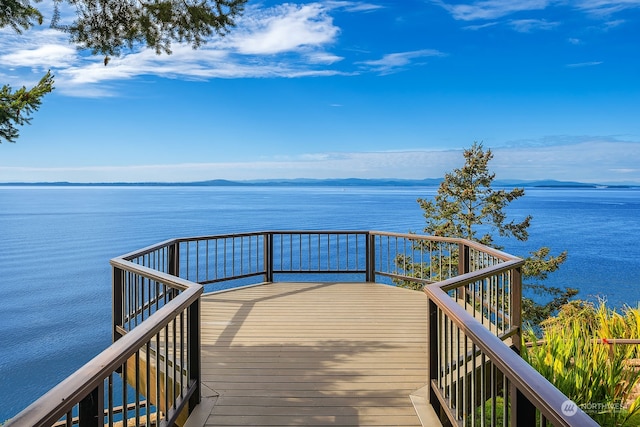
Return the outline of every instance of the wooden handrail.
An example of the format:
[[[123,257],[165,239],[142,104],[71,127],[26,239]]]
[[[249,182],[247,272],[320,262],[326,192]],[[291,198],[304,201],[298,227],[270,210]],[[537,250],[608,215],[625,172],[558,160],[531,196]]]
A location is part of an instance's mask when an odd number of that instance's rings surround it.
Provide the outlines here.
[[[121,366],[147,342],[170,323],[178,315],[198,300],[203,291],[203,287],[166,274],[154,271],[154,276],[178,288],[185,288],[182,292],[139,325],[95,357],[6,423],[5,427],[32,426],[36,427],[53,425],[64,415],[93,390],[102,385],[104,380]],[[139,272],[147,272],[148,269],[125,261],[116,259],[114,264]]]
[[[443,242],[459,244],[463,244],[467,246],[481,251],[501,259],[504,261],[515,260],[521,259],[502,251],[489,247],[485,246],[480,243],[460,238],[412,234],[392,232],[378,231],[369,231],[369,233],[373,235],[408,238],[415,240],[421,240],[439,242]]]
[[[138,305],[137,295],[133,308],[129,307],[126,314],[121,307],[114,309],[114,330],[117,336],[115,343],[8,422],[7,426],[49,426],[55,423],[80,401],[104,383],[105,379],[121,366],[181,313],[198,303],[199,296],[203,293],[203,286],[189,280],[189,268],[199,271],[197,252],[201,241],[262,237],[260,244],[263,250],[251,254],[248,259],[261,252],[259,261],[264,265],[247,272],[233,270],[231,274],[224,273],[221,277],[201,281],[205,283],[262,275],[270,282],[275,273],[364,273],[367,280],[376,281],[376,275],[410,281],[431,283],[423,289],[432,304],[453,322],[456,326],[495,366],[523,396],[527,399],[555,426],[596,426],[595,422],[580,410],[571,416],[563,414],[562,407],[567,398],[486,327],[446,292],[506,273],[510,275],[508,288],[491,288],[493,292],[509,293],[509,298],[520,298],[520,269],[525,261],[517,257],[464,239],[378,231],[312,230],[295,231],[281,230],[170,239],[110,260],[121,286],[125,272],[150,282],[162,283],[172,295],[158,304],[159,298],[153,302],[157,311],[151,312],[151,302]],[[301,266],[284,271],[274,267],[274,236],[299,236],[291,238],[311,243],[311,236],[364,236],[353,239],[357,257],[364,257],[366,269],[349,266],[343,271],[340,267],[341,250],[331,251],[329,239],[318,240],[317,245],[323,248],[323,256],[338,258],[338,267],[314,270],[306,269]],[[427,278],[413,278],[401,267],[376,269],[376,237],[387,243],[403,239],[402,244],[411,248],[420,247],[416,242],[437,242],[437,256],[447,260],[448,274],[464,273],[435,283]],[[500,306],[496,305],[496,313],[504,307],[513,307],[515,311],[501,333],[520,342],[520,304],[509,299]],[[468,273],[469,262],[467,258],[470,247],[480,259],[479,266],[494,264]],[[195,262],[189,265],[190,242],[197,242]],[[450,262],[452,254],[459,250],[461,260],[464,252],[465,260],[454,266]],[[164,272],[155,269],[154,256],[162,260]],[[348,243],[344,252],[348,255],[352,244],[347,237],[335,240]],[[236,256],[245,260],[243,253],[237,254],[233,248],[229,256],[233,264]],[[131,327],[117,323],[131,318],[137,319]],[[189,327],[199,336],[199,325],[195,323]],[[177,277],[184,266],[186,279]],[[296,248],[285,245],[285,249],[292,252]],[[185,384],[191,390],[199,385]],[[180,254],[181,246],[186,249],[186,254]],[[123,303],[124,295],[114,306]],[[177,410],[186,402],[180,401]],[[139,324],[137,316],[143,314]],[[435,331],[431,323],[429,332]],[[278,256],[283,256],[282,246]],[[385,263],[390,263],[386,253]],[[114,302],[116,298],[114,277]],[[429,358],[434,354],[431,348]]]
[[[511,260],[472,272],[463,274],[438,282],[434,285],[446,292],[458,288],[463,287],[472,283],[488,278],[497,274],[507,272],[523,265],[524,261],[518,258]]]
[[[564,414],[562,405],[569,399],[515,352],[487,329],[446,293],[444,288],[450,288],[456,277],[441,283],[425,287],[424,291],[430,300],[434,302],[451,320],[488,358],[529,401],[555,426],[563,426],[598,427],[597,423],[581,410],[568,414]],[[459,277],[461,285],[477,279],[472,279],[475,273],[479,277],[486,276],[486,271],[482,271],[468,274]]]
[[[184,291],[193,287],[201,287],[200,285],[190,281],[169,274],[127,261],[121,257],[110,259],[110,263],[113,267],[117,267],[132,273],[136,273],[146,278],[156,281],[168,284],[172,288]]]

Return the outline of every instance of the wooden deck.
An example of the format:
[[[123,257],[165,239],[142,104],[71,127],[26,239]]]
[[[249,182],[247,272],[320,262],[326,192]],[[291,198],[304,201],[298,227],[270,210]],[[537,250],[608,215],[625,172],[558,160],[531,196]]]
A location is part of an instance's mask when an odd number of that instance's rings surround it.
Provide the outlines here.
[[[423,293],[372,283],[275,283],[202,296],[202,366],[203,396],[211,395],[210,404],[203,419],[207,426],[270,426],[293,425],[356,426],[372,425],[399,426],[421,426],[409,395],[427,384],[426,361],[426,298]]]

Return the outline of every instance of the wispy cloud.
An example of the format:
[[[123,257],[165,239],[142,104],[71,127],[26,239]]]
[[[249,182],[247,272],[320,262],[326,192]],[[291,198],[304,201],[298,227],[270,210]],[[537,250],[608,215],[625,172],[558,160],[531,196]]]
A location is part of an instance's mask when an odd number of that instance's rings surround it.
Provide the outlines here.
[[[489,0],[477,1],[470,4],[450,4],[440,0],[433,0],[434,3],[442,7],[449,12],[450,12],[454,19],[466,21],[481,20],[488,20],[501,18],[517,12],[537,10],[545,9],[551,2],[550,0],[521,0],[517,1],[511,0]]]
[[[640,182],[640,171],[636,166],[640,160],[640,142],[622,141],[597,137],[590,138],[582,137],[583,141],[572,143],[549,144],[538,146],[515,146],[495,149],[494,167],[500,176],[518,179],[546,179],[571,180],[595,183]]]
[[[357,2],[347,1],[329,1],[324,4],[328,7],[333,8],[341,8],[349,12],[369,12],[379,10],[384,8],[384,6],[376,4],[368,3]]]
[[[633,138],[617,135],[600,136],[592,135],[550,135],[545,137],[530,139],[523,139],[507,141],[499,146],[502,148],[523,148],[528,147],[532,148],[547,147],[551,147],[579,145],[585,143],[634,143]]]
[[[521,14],[529,12],[543,11],[551,7],[562,7],[583,12],[596,18],[605,19],[618,25],[625,21],[619,20],[610,20],[611,16],[626,9],[640,8],[640,0],[518,0],[479,0],[462,4],[458,3],[454,4],[443,0],[431,0],[431,2],[443,8],[450,13],[455,20],[467,21],[490,20],[496,20],[516,14]],[[485,27],[481,25],[466,26],[465,29],[480,29]],[[523,29],[522,25],[516,25],[512,27],[519,32]],[[549,26],[537,26],[530,29],[549,29]],[[521,21],[534,21],[534,20],[526,18]]]
[[[281,77],[288,78],[315,76],[350,75],[367,71],[357,63],[348,62],[345,57],[331,51],[342,31],[334,22],[334,15],[374,12],[383,8],[371,3],[352,1],[320,1],[303,4],[286,3],[268,8],[253,5],[247,8],[244,15],[237,19],[237,25],[227,37],[212,40],[196,51],[185,45],[173,45],[173,55],[158,55],[148,50],[135,50],[117,58],[112,58],[108,66],[103,66],[102,59],[77,50],[69,44],[64,34],[45,26],[17,35],[6,29],[0,31],[3,42],[0,46],[0,73],[10,78],[6,82],[13,85],[36,80],[48,69],[52,69],[56,77],[56,86],[58,93],[76,96],[99,97],[113,95],[118,82],[142,76],[155,76],[186,79],[243,78]],[[368,68],[373,72],[380,72],[384,66],[381,62],[375,69]],[[408,66],[410,62],[406,58],[402,65]]]
[[[462,165],[461,148],[453,150],[401,150],[374,152],[326,152],[310,153],[293,156],[282,155],[256,161],[146,165],[65,167],[0,167],[0,182],[68,181],[77,182],[106,182],[123,181],[130,182],[153,181],[194,181],[214,179],[229,179],[236,180],[290,178],[393,178],[414,179],[437,178]],[[551,137],[539,140],[514,142],[506,146],[490,147],[495,155],[491,167],[498,179],[536,180],[541,179],[574,180],[593,183],[640,182],[640,141],[620,141],[615,138],[599,137]]]
[[[516,31],[524,33],[529,33],[535,30],[548,30],[552,29],[556,27],[561,24],[558,22],[550,22],[546,20],[542,19],[521,19],[517,20],[513,20],[509,21],[508,25]]]
[[[640,169],[634,168],[613,168],[612,170],[611,168],[611,172],[619,174],[638,174],[640,173]]]
[[[475,31],[495,26],[499,24],[499,22],[495,21],[494,22],[490,22],[482,24],[474,25],[470,25],[463,27],[464,28],[462,29]]]
[[[43,68],[54,63],[56,67],[70,66],[76,60],[76,51],[71,47],[54,44],[47,44],[36,48],[21,50],[15,52],[0,56],[0,60],[7,66],[15,66]]]
[[[626,20],[621,19],[618,19],[614,20],[610,20],[606,21],[602,24],[602,28],[606,31],[616,28],[626,23]]]
[[[269,10],[256,10],[248,17],[239,20],[239,29],[228,37],[229,44],[242,54],[256,55],[273,54],[295,51],[311,47],[318,47],[334,42],[339,30],[333,23],[327,9],[320,2],[301,6],[282,5]]]
[[[628,9],[640,7],[640,0],[578,0],[574,2],[576,8],[583,10],[593,15],[600,16],[607,16]]]
[[[481,24],[469,25],[462,27],[462,29],[476,31],[491,27],[504,25],[518,32],[525,33],[530,33],[539,30],[550,30],[560,25],[560,22],[550,22],[544,19],[515,19],[513,20],[505,20],[488,22]]]
[[[367,178],[394,177],[407,179],[420,177],[422,171],[427,170],[436,175],[442,173],[460,158],[460,153],[455,151],[434,152],[428,151],[404,151],[406,152],[332,153],[312,153],[295,156],[279,156],[273,159],[257,161],[214,163],[187,163],[181,164],[79,167],[0,167],[0,182],[31,182],[54,181],[89,182],[112,182],[116,181],[131,182],[154,181],[160,182],[167,181],[168,176],[172,180],[185,182],[215,179],[230,179],[235,180],[289,178],[348,178],[352,177]]]
[[[421,50],[388,54],[377,60],[362,61],[361,64],[373,71],[383,75],[390,74],[400,71],[407,66],[414,63],[417,60],[429,57],[440,57],[446,55],[438,50],[426,49],[425,50]]]
[[[603,63],[602,61],[590,61],[592,62],[587,62],[577,63],[567,64],[566,67],[571,68],[575,68],[588,67],[595,66],[599,65]]]

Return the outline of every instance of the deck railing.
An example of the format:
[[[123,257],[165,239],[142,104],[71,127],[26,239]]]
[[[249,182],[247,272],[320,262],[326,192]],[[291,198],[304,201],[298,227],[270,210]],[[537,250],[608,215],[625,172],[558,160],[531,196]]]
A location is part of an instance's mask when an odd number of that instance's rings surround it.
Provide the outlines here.
[[[428,298],[429,401],[441,418],[459,426],[586,426],[598,426],[595,422],[519,356],[522,342],[521,333],[521,268],[524,261],[510,255],[467,241],[460,241],[458,275],[423,288]]]
[[[127,425],[130,420],[141,426],[173,425],[177,422],[182,423],[200,400],[200,327],[199,298],[203,291],[202,286],[177,277],[176,273],[178,250],[173,240],[112,260],[114,343],[109,347],[8,422],[6,426],[85,426],[98,427]]]
[[[7,425],[50,425],[110,426],[126,420],[136,425],[181,425],[200,398],[200,352],[199,297],[205,286],[238,286],[277,281],[323,280],[383,283],[423,289],[428,298],[428,342],[429,400],[441,417],[454,425],[529,425],[537,418],[541,425],[587,426],[596,424],[580,410],[573,416],[563,415],[562,404],[568,399],[518,356],[521,340],[521,259],[466,240],[372,231],[269,231],[261,232],[173,239],[111,260],[113,271],[113,345],[11,420]]]

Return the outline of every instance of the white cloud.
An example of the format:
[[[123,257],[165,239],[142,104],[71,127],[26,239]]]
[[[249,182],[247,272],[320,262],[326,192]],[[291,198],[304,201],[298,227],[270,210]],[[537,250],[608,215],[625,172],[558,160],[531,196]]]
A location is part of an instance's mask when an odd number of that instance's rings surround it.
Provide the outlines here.
[[[640,0],[575,0],[575,6],[579,9],[583,10],[591,14],[599,16],[608,16],[614,13],[622,11],[626,9],[636,8],[640,7]]]
[[[312,63],[319,64],[332,64],[341,61],[345,58],[326,52],[315,52],[307,55],[308,61]]]
[[[0,167],[0,182],[31,182],[54,181],[87,182],[120,182],[167,181],[168,176],[172,180],[185,182],[214,179],[227,179],[238,180],[280,178],[347,178],[351,177],[370,178],[382,177],[415,178],[422,176],[425,170],[435,174],[442,173],[450,167],[452,161],[461,159],[460,153],[455,151],[437,152],[406,151],[408,152],[338,153],[312,153],[293,157],[283,156],[271,160],[259,161],[217,163],[195,163],[156,165],[147,165],[53,168],[31,167]]]
[[[592,62],[587,62],[577,63],[567,64],[566,67],[571,68],[575,68],[588,67],[595,66],[599,65],[603,63],[602,61],[590,61]]]
[[[625,23],[626,23],[626,20],[620,19],[616,19],[618,20],[610,20],[603,23],[603,29],[606,31],[620,26]]]
[[[513,20],[509,21],[509,26],[518,32],[529,33],[535,30],[548,30],[552,29],[556,27],[561,23],[557,22],[549,22],[543,19],[521,19],[517,20]]]
[[[496,148],[493,166],[500,177],[505,177],[517,179],[545,179],[568,180],[595,183],[609,183],[635,181],[640,183],[640,170],[636,169],[640,161],[640,142],[632,142],[618,141],[613,138],[583,138],[582,142],[554,144],[535,146]]]
[[[516,12],[539,10],[545,9],[551,2],[550,0],[486,0],[473,2],[472,4],[450,4],[440,0],[434,0],[433,2],[451,13],[454,19],[458,20],[469,21],[482,19],[483,20],[488,20],[501,18]]]
[[[301,6],[286,4],[267,11],[263,11],[238,20],[239,30],[232,33],[228,38],[230,44],[236,48],[239,53],[246,54],[273,54],[294,51],[308,46],[313,47],[322,46],[335,40],[339,30],[333,23],[325,8],[319,2]]]
[[[0,56],[0,60],[7,66],[17,66],[28,67],[45,68],[55,63],[56,67],[62,67],[71,65],[76,58],[76,50],[68,46],[52,44],[48,44],[31,49],[24,49],[15,51],[11,53]]]
[[[441,0],[431,0],[431,2],[447,10],[454,19],[464,21],[487,20],[494,20],[502,18],[518,13],[542,11],[550,7],[567,7],[573,10],[581,11],[595,17],[607,19],[614,14],[629,9],[640,7],[640,0],[485,0],[473,1],[466,4],[454,4]],[[476,29],[483,28],[482,26],[470,26],[465,29]],[[613,22],[617,25],[625,21],[617,20]]]
[[[121,81],[147,75],[169,78],[193,79],[278,77],[287,78],[315,76],[352,75],[362,71],[331,50],[340,34],[340,28],[333,23],[333,13],[360,13],[376,11],[382,7],[370,3],[343,1],[331,1],[299,4],[286,3],[270,8],[248,7],[243,15],[236,20],[237,25],[227,37],[214,39],[196,51],[185,45],[173,45],[173,55],[158,55],[149,50],[134,50],[110,61],[105,68],[102,58],[77,51],[69,44],[65,34],[45,26],[17,35],[5,29],[0,31],[3,42],[0,46],[0,74],[8,77],[6,83],[20,85],[27,81],[37,81],[44,70],[51,68],[56,78],[57,93],[75,96],[94,97],[116,95],[115,89]],[[44,12],[50,11],[50,1],[42,4]],[[65,9],[63,13],[74,13]]]
[[[0,182],[37,182],[42,181],[109,182],[120,181],[131,182],[154,181],[196,181],[214,179],[246,180],[252,179],[301,178],[389,178],[412,179],[437,178],[463,164],[461,150],[424,150],[400,150],[380,152],[329,152],[311,153],[295,156],[281,156],[256,161],[151,165],[64,167],[53,168],[8,166],[0,167]],[[538,180],[543,179],[569,180],[595,183],[640,182],[640,142],[619,141],[614,138],[557,136],[535,141],[514,142],[510,146],[496,147],[484,146],[492,149],[494,156],[491,166],[498,179]]]
[[[342,9],[348,12],[369,12],[379,10],[385,7],[380,5],[370,3],[366,3],[349,1],[327,1],[322,4],[329,9]]]
[[[78,51],[68,44],[65,35],[58,31],[48,28],[26,31],[22,34],[18,34],[4,27],[0,32],[1,43],[0,44],[0,72],[11,70],[9,83],[17,83],[22,85],[24,80],[37,80],[34,75],[41,75],[47,69],[57,69],[67,67],[80,59]],[[27,68],[27,72],[21,72],[21,68]]]
[[[506,25],[516,31],[523,33],[529,33],[538,30],[550,30],[560,25],[560,22],[550,22],[544,19],[516,19],[518,20],[498,21],[489,22],[481,24],[464,26],[462,29],[476,31],[491,27],[498,25]]]
[[[415,59],[420,59],[428,57],[434,57],[445,56],[445,54],[437,50],[427,49],[414,51],[404,52],[388,54],[377,60],[364,61],[360,62],[372,70],[381,74],[389,74],[400,71],[404,67],[413,63]]]
[[[610,170],[612,171],[610,172],[621,174],[640,174],[640,169],[634,168],[614,168]]]
[[[468,30],[476,31],[482,29],[492,27],[499,24],[497,23],[499,22],[488,22],[490,23],[486,23],[477,25],[471,25],[463,27],[463,29]]]

